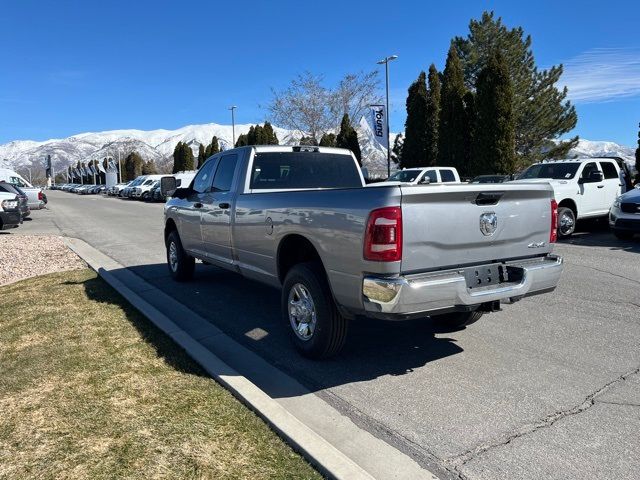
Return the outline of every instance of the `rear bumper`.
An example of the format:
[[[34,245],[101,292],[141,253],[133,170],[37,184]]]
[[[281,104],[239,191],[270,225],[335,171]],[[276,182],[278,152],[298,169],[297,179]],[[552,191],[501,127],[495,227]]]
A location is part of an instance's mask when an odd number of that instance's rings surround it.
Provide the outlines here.
[[[4,230],[16,227],[22,223],[22,216],[20,210],[10,211],[6,211],[0,210],[0,230]]]
[[[563,269],[562,257],[551,255],[544,257],[503,263],[510,268],[517,280],[478,288],[468,288],[463,269],[457,269],[389,278],[373,276],[366,276],[363,281],[363,299],[366,315],[393,320],[400,320],[419,316],[456,311],[472,310],[484,303],[505,300],[515,301],[523,297],[551,291],[556,287]]]

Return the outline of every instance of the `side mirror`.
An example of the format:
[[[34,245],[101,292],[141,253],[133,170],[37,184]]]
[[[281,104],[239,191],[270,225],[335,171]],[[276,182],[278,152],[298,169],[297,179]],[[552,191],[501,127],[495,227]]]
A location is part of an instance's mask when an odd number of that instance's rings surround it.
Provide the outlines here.
[[[419,183],[422,184],[430,184],[431,181],[429,176],[426,176],[422,178]]]
[[[165,196],[173,196],[177,188],[176,178],[172,176],[161,177],[160,187],[161,193]]]

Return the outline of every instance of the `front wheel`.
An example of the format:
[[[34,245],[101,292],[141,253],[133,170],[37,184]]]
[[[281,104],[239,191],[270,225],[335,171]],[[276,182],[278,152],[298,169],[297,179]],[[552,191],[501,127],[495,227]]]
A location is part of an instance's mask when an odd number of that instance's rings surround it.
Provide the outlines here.
[[[314,359],[326,358],[337,354],[342,348],[345,342],[347,333],[347,320],[339,313],[331,292],[322,266],[317,263],[310,262],[296,265],[287,273],[282,290],[281,303],[283,319],[290,327],[290,336],[295,346],[303,356]]]
[[[195,266],[195,259],[184,251],[177,231],[173,230],[168,236],[166,245],[167,261],[170,273],[173,279],[177,281],[185,281],[189,280],[193,277]]]
[[[570,236],[574,233],[576,226],[576,222],[575,213],[570,208],[564,207],[560,207],[558,210],[558,222],[557,233],[559,238],[566,238]]]
[[[477,311],[465,312],[456,312],[434,316],[433,319],[436,323],[444,327],[451,328],[462,328],[477,322],[482,316],[484,312],[482,312],[475,310]]]
[[[142,200],[144,201],[148,201],[149,197],[149,193],[147,192],[146,192],[142,194]]]

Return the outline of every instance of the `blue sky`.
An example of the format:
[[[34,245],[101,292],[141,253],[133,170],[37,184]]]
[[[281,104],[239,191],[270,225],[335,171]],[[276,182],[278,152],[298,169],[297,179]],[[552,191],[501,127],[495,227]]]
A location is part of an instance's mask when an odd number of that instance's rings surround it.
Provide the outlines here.
[[[522,26],[532,36],[534,53],[539,67],[565,63],[568,82],[580,116],[575,133],[590,140],[609,140],[635,146],[640,118],[640,1],[564,1],[508,2],[458,1],[437,3],[416,1],[266,2],[66,1],[48,2],[23,0],[2,2],[0,22],[0,143],[18,139],[40,140],[65,137],[80,132],[124,128],[156,129],[212,122],[230,124],[229,105],[237,104],[236,121],[241,124],[266,120],[265,104],[269,102],[271,87],[279,89],[304,70],[324,74],[329,85],[347,72],[377,69],[376,61],[385,55],[400,55],[391,65],[392,131],[404,129],[406,88],[432,61],[441,70],[451,37],[466,34],[469,20],[480,16],[483,10],[494,10],[508,26]]]

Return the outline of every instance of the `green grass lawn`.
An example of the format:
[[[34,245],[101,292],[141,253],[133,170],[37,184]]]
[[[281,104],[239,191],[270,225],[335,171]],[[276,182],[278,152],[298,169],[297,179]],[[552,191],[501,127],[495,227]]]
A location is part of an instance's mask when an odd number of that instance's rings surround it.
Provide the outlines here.
[[[14,479],[107,478],[205,478],[236,479],[321,478],[317,472],[268,428],[266,424],[214,381],[177,346],[136,311],[91,270],[79,270],[33,278],[0,288],[0,478]]]

